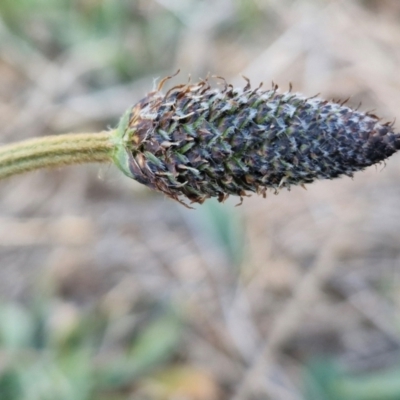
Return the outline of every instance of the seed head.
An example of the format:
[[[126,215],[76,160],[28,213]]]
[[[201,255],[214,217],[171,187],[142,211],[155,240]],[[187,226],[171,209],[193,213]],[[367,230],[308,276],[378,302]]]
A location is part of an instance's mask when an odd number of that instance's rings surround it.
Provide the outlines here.
[[[118,165],[128,176],[179,201],[186,198],[193,202],[202,203],[206,198],[217,197],[221,202],[230,195],[245,196],[248,191],[264,194],[269,187],[276,192],[281,188],[310,183],[317,179],[332,179],[343,175],[352,176],[354,172],[385,160],[400,148],[400,135],[394,132],[391,123],[382,124],[374,114],[362,113],[340,104],[289,92],[279,93],[275,84],[271,90],[252,89],[249,83],[243,88],[235,88],[223,81],[223,88],[212,88],[206,79],[198,83],[175,86],[165,94],[161,92],[163,80],[157,90],[150,93],[126,113],[117,131],[120,147],[115,158]]]

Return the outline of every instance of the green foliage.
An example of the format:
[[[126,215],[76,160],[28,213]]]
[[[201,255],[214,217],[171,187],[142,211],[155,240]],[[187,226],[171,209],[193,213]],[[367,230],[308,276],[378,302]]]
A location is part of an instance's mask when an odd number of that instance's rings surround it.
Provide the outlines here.
[[[158,71],[173,62],[174,48],[181,25],[175,17],[167,12],[154,12],[151,18],[146,18],[145,11],[138,1],[110,1],[104,0],[94,1],[82,0],[78,1],[66,0],[55,0],[50,2],[41,0],[1,0],[0,5],[0,15],[11,31],[51,58],[56,58],[70,49],[75,50],[80,47],[93,47],[97,54],[92,56],[107,58],[107,70],[102,74],[98,72],[91,76],[91,80],[102,82],[109,77],[110,73],[117,74],[117,80],[123,81],[139,75]]]
[[[197,210],[199,223],[205,235],[218,245],[225,254],[230,263],[238,267],[242,262],[244,257],[245,239],[245,227],[242,219],[233,201],[240,201],[236,198],[223,204],[213,199],[206,202]]]
[[[10,305],[5,305],[0,308],[0,343],[2,348],[10,351],[14,351],[31,346],[34,332],[34,324],[31,315],[23,308],[15,304],[8,304]]]
[[[355,375],[342,370],[339,365],[334,359],[328,357],[312,361],[308,366],[307,371],[308,376],[306,382],[305,398],[312,400],[322,399],[331,400],[396,400],[400,398],[400,367],[396,365],[386,370],[382,370]]]
[[[114,322],[108,319],[98,311],[87,314],[78,312],[69,324],[53,322],[55,316],[50,307],[26,308],[12,304],[4,304],[0,310],[0,399],[5,400],[85,400],[94,399],[101,395],[101,399],[114,399],[115,395],[148,376],[167,363],[176,350],[179,342],[182,325],[178,316],[170,309],[166,309],[131,333],[128,342],[123,346],[118,343],[110,343],[114,351],[102,349],[102,339],[106,331]],[[68,320],[66,316],[58,322]]]
[[[103,387],[110,388],[115,388],[126,385],[154,369],[158,368],[169,359],[174,350],[178,345],[181,329],[181,324],[176,315],[171,312],[161,316],[150,323],[138,334],[133,342],[127,349],[125,355],[121,356],[99,370],[98,377],[99,384]]]

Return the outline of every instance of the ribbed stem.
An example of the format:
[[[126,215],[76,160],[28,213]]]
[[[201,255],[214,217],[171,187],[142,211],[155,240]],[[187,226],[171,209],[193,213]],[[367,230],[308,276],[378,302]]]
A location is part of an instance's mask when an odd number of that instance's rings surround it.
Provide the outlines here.
[[[57,167],[76,164],[96,162],[104,163],[112,161],[113,145],[111,141],[111,137],[112,131],[98,133],[68,134],[38,138],[28,140],[2,146],[0,146],[0,180],[15,175],[43,168]]]

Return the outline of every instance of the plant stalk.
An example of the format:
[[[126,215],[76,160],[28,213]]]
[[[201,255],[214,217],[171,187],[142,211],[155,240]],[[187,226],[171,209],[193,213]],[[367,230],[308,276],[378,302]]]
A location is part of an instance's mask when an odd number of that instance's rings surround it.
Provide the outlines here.
[[[11,144],[0,146],[0,179],[2,179],[26,172],[44,168],[51,168],[77,164],[97,162],[102,163],[111,162],[114,148],[111,138],[113,131],[96,133],[68,134],[50,136],[31,139]]]

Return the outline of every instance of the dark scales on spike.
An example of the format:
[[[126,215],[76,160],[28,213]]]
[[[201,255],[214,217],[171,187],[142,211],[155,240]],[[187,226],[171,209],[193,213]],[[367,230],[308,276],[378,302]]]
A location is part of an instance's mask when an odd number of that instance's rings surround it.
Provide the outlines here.
[[[127,132],[129,136],[130,170],[135,179],[180,201],[186,198],[193,202],[202,203],[206,198],[217,197],[221,202],[231,195],[245,196],[248,191],[265,194],[267,187],[276,190],[293,185],[303,185],[318,179],[331,179],[344,175],[351,176],[355,172],[386,159],[400,148],[400,135],[394,132],[391,124],[381,124],[375,115],[361,113],[343,105],[316,98],[309,98],[290,92],[278,93],[276,84],[271,90],[251,89],[249,82],[243,89],[236,89],[225,83],[224,89],[212,89],[207,80],[195,84],[178,85],[165,94],[161,92],[162,84],[132,108]]]

